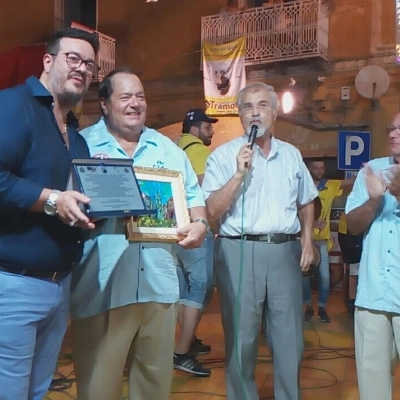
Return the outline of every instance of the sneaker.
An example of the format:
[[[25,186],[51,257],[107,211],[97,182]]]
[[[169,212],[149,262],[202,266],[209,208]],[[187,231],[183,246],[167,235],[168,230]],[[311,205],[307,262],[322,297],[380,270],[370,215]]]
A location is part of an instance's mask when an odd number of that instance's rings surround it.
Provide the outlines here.
[[[313,321],[314,317],[314,312],[312,307],[307,305],[304,317],[304,320],[305,322],[309,322]]]
[[[319,307],[318,310],[318,314],[320,321],[324,323],[328,323],[332,321],[331,320],[327,313],[325,308],[323,307]]]
[[[209,377],[211,374],[211,370],[202,366],[196,359],[194,356],[188,353],[180,355],[174,353],[173,362],[174,368],[191,374],[195,376],[202,377]]]
[[[195,355],[202,355],[207,354],[211,352],[211,346],[203,344],[201,340],[197,339],[197,337],[196,336],[190,347],[189,352],[190,354]]]

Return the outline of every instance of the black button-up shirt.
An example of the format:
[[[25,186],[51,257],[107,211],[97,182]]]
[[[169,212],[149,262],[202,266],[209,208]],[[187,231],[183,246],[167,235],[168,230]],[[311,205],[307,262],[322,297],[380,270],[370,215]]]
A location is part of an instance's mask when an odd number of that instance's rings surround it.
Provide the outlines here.
[[[90,156],[86,143],[77,131],[78,123],[71,112],[68,117],[69,152],[66,146],[56,122],[53,110],[53,97],[37,78],[31,77],[23,84],[0,92],[0,266],[11,269],[34,268],[45,270],[58,271],[69,269],[81,258],[83,245],[82,240],[82,230],[65,224],[56,216],[52,217],[39,212],[28,211],[39,198],[43,188],[65,190],[68,178],[72,158],[86,158]]]

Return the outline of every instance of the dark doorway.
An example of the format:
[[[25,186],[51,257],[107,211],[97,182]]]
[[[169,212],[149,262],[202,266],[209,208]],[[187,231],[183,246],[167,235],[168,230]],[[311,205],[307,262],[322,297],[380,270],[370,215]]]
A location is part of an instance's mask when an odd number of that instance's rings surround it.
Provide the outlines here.
[[[64,2],[64,26],[70,26],[72,22],[76,22],[88,27],[94,30],[97,30],[97,0],[68,0]]]

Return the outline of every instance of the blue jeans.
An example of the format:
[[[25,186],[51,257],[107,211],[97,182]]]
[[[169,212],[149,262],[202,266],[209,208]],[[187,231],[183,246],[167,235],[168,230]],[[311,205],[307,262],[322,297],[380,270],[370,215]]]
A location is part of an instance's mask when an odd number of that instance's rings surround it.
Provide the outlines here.
[[[70,276],[57,282],[46,279],[32,278],[0,271],[0,400],[42,400],[51,384],[63,338],[67,327],[69,302]]]
[[[318,249],[320,253],[321,259],[320,267],[317,270],[319,281],[318,306],[321,307],[325,307],[327,303],[330,289],[330,279],[329,262],[329,258],[327,246],[327,240],[320,240],[318,241],[314,241],[314,244]],[[303,302],[308,306],[312,306],[311,287],[311,282],[310,277],[304,277],[303,280]]]
[[[179,304],[185,305],[194,308],[204,310],[208,305],[211,299],[213,291],[213,266],[214,244],[214,236],[210,231],[207,235],[201,247],[193,249],[185,249],[177,244],[175,249],[178,259],[178,265],[177,272],[179,281],[180,297]]]

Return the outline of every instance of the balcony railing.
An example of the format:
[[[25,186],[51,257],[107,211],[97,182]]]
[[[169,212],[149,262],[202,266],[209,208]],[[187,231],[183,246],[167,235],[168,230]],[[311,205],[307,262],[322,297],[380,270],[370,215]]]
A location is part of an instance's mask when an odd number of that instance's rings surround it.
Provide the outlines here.
[[[300,0],[281,4],[274,4],[253,8],[233,14],[227,13],[202,17],[201,36],[201,41],[216,44],[228,43],[242,37],[246,37],[246,44],[245,65],[252,65],[286,60],[290,60],[320,56],[327,61],[328,55],[329,12],[324,0]]]
[[[93,81],[100,81],[111,71],[115,68],[115,39],[104,34],[96,31],[98,35],[100,44],[99,52],[98,53],[96,59],[97,64],[100,66],[100,70],[96,77]]]
[[[96,33],[98,36],[100,45],[99,50],[96,57],[96,62],[100,67],[99,73],[93,79],[94,82],[98,82],[102,80],[107,74],[115,68],[115,39],[104,34],[98,31],[96,31],[86,26],[76,22],[72,22],[70,27],[72,27],[88,31],[89,32]]]

